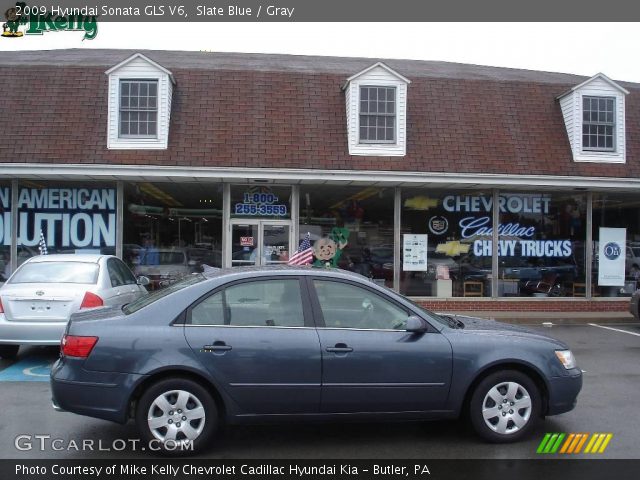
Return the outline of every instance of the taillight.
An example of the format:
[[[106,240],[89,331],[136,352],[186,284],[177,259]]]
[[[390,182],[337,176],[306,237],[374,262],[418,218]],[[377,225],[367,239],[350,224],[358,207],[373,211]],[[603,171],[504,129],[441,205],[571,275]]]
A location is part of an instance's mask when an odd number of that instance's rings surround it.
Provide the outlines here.
[[[99,307],[104,305],[102,298],[95,294],[91,292],[86,292],[83,299],[81,304],[80,309],[91,308]]]
[[[4,313],[4,311],[1,298],[0,299],[0,313]]]
[[[87,358],[91,352],[98,340],[98,337],[88,336],[83,336],[63,335],[61,343],[61,352],[63,356],[83,358]]]

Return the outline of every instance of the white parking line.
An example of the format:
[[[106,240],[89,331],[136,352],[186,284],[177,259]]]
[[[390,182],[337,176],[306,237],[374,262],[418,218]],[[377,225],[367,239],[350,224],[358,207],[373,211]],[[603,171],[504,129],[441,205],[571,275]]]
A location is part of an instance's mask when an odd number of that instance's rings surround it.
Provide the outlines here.
[[[599,325],[594,323],[590,323],[587,325],[600,328],[628,334],[636,336],[640,336],[640,333],[632,332],[615,328]]]

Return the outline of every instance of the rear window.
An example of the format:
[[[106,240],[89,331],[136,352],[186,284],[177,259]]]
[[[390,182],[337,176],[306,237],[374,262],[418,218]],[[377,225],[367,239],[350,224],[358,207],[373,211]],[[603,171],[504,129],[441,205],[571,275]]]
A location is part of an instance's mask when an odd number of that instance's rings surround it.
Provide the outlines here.
[[[205,275],[199,274],[192,274],[175,283],[172,284],[165,288],[153,292],[153,293],[144,296],[135,301],[124,306],[122,310],[126,315],[131,314],[157,301],[166,296],[183,289],[189,286],[197,284],[206,279]]]
[[[99,267],[97,263],[74,262],[36,262],[32,263],[25,263],[17,270],[8,283],[13,284],[36,283],[60,283],[83,284],[95,284],[97,280],[99,271]]]

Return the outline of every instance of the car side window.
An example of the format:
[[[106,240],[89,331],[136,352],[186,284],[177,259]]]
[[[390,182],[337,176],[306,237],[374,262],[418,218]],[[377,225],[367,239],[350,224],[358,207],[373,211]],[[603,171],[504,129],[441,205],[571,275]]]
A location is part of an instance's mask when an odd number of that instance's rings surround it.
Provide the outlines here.
[[[119,260],[113,259],[120,274],[120,275],[123,280],[125,285],[133,285],[137,284],[136,278],[129,268],[123,262]]]
[[[387,329],[394,329],[401,330],[405,328],[409,312],[371,290],[347,283],[316,279],[313,281],[326,327],[333,328]]]
[[[112,258],[108,260],[107,264],[107,268],[112,288],[118,287],[124,285],[124,280],[118,267],[116,263],[116,260]]]
[[[220,291],[212,295],[211,295],[192,308],[191,312],[190,323],[194,325],[224,325],[224,291]]]
[[[269,326],[300,327],[304,326],[304,318],[300,286],[298,279],[270,279],[242,283],[230,286],[219,292],[207,298],[192,308],[191,313],[191,324],[208,325],[255,326]]]

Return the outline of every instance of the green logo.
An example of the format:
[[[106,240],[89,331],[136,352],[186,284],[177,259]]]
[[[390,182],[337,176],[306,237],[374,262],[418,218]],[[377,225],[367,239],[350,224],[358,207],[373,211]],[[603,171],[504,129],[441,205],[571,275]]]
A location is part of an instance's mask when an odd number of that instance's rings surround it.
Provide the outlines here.
[[[2,37],[7,38],[18,38],[24,35],[41,35],[45,32],[72,31],[85,31],[84,39],[91,40],[96,37],[98,28],[96,20],[97,16],[94,8],[86,7],[79,8],[75,7],[52,7],[50,12],[43,6],[28,6],[23,2],[17,2],[14,7],[9,8],[5,13],[6,22],[2,26],[3,30]],[[19,26],[28,26],[24,32],[19,31]]]

